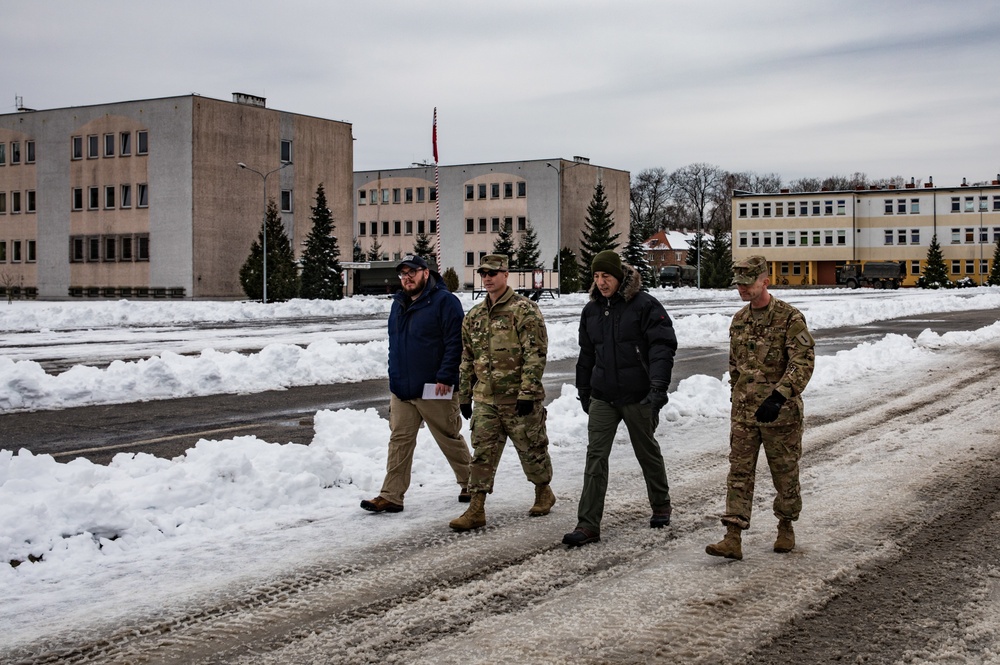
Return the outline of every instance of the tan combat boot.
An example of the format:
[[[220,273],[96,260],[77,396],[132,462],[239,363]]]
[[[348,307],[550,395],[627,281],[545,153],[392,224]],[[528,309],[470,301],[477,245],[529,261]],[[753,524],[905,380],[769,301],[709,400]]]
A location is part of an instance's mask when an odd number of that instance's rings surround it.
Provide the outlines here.
[[[721,556],[727,558],[738,560],[742,560],[741,537],[741,530],[738,526],[728,523],[726,536],[719,543],[711,544],[706,547],[706,553],[713,556]]]
[[[552,507],[556,503],[556,498],[549,485],[547,484],[537,484],[535,487],[535,503],[529,510],[529,516],[542,516],[547,515]]]
[[[780,519],[778,525],[778,534],[773,548],[774,552],[781,553],[787,553],[792,551],[795,546],[795,538],[791,520],[785,519]]]
[[[463,515],[451,521],[449,525],[452,529],[459,531],[466,531],[482,527],[486,524],[484,504],[486,495],[484,492],[476,492],[471,495],[470,505]]]

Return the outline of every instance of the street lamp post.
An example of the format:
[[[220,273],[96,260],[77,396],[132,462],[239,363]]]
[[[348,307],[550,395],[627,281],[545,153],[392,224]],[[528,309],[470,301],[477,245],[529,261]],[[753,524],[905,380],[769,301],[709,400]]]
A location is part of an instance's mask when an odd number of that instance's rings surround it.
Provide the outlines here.
[[[292,162],[285,162],[280,166],[266,173],[259,171],[248,166],[242,162],[236,163],[240,169],[246,170],[254,173],[262,178],[263,190],[263,220],[262,224],[263,252],[262,258],[263,262],[263,303],[267,304],[267,250],[266,231],[267,209],[266,180],[269,176],[290,165]]]

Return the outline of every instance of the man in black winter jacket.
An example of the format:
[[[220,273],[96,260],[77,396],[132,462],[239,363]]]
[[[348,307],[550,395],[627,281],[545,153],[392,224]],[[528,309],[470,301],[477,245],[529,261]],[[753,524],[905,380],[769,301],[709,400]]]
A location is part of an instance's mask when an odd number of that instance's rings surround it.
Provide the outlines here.
[[[671,320],[658,300],[641,290],[641,275],[632,267],[623,263],[614,251],[603,251],[592,262],[594,284],[590,291],[591,300],[582,311],[579,335],[580,353],[576,369],[576,384],[583,409],[589,415],[587,452],[583,488],[578,509],[578,526],[563,537],[563,544],[578,546],[600,540],[600,528],[609,473],[608,461],[619,424],[624,420],[635,454],[643,472],[652,513],[649,527],[660,528],[669,524],[671,510],[668,485],[663,458],[654,433],[659,420],[659,411],[668,401],[667,395],[677,343]]]

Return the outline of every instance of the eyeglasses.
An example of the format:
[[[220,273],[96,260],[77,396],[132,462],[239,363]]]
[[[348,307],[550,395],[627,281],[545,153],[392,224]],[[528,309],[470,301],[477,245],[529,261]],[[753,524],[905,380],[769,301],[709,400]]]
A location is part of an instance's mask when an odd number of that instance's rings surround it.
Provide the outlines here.
[[[413,279],[419,274],[420,270],[402,270],[397,273],[398,279]]]
[[[482,277],[488,276],[491,277],[496,277],[501,271],[496,270],[492,270],[480,269],[477,273]]]

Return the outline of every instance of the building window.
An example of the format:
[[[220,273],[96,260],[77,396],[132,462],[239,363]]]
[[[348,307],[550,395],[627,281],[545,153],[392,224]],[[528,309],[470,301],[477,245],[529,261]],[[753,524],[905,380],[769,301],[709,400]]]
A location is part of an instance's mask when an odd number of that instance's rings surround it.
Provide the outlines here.
[[[951,244],[959,244],[961,241],[961,233],[960,229],[956,228],[951,228]]]
[[[6,144],[1,142],[0,143],[0,166],[4,166],[6,163]]]
[[[824,215],[833,215],[833,200],[826,200],[824,203]]]
[[[473,218],[466,218],[466,234],[474,233],[475,229],[475,223]]]
[[[747,211],[748,207],[746,203],[739,203],[739,218],[747,218]]]
[[[504,185],[504,198],[507,199],[513,198],[513,183],[507,181]]]
[[[1000,227],[994,227],[993,230],[993,242],[995,243],[1000,242]],[[1,210],[0,210],[1,213],[3,211]]]
[[[87,156],[90,159],[97,158],[99,155],[99,137],[96,135],[88,135],[87,139],[88,143]]]
[[[951,212],[960,212],[960,197],[951,197]]]
[[[820,214],[821,205],[819,200],[812,201],[812,216],[819,216]]]
[[[292,140],[280,140],[280,161],[283,163],[292,163]]]
[[[26,190],[26,212],[30,214],[36,212],[36,194],[35,190]]]
[[[898,229],[897,232],[897,245],[906,245],[907,234],[905,229]]]
[[[7,196],[6,192],[0,192],[0,214],[6,214],[7,210],[6,211],[7,203]]]
[[[796,236],[794,231],[789,231],[787,237],[787,245],[790,247],[796,246]]]
[[[100,237],[89,237],[87,240],[88,249],[87,260],[91,262],[96,262],[100,260]]]
[[[993,211],[1000,211],[1000,196],[993,196]],[[3,147],[1,146],[0,146],[1,149]],[[1,164],[3,162],[1,161],[0,161]]]
[[[888,229],[884,231],[884,245],[893,245],[893,241],[894,237],[892,229]]]
[[[975,230],[972,228],[965,228],[965,243],[975,243]]]
[[[144,183],[136,184],[137,192],[137,208],[147,208],[149,204],[148,197],[148,184]]]
[[[893,214],[893,203],[892,199],[884,199],[884,214],[889,215]]]
[[[71,205],[71,209],[75,211],[83,210],[83,188],[72,188]]]
[[[16,191],[11,193],[11,214],[17,214],[21,213],[21,193]]]
[[[378,234],[378,222],[373,220],[370,224],[370,229],[371,233],[369,234],[373,237],[376,237]]]
[[[739,239],[738,241],[739,247],[744,247],[744,248],[748,246],[748,233],[745,231],[741,231],[739,234]]]
[[[11,262],[16,263],[20,263],[22,260],[22,242],[19,240],[12,240],[11,243]]]
[[[367,195],[365,190],[359,190],[358,195],[358,205],[366,205],[367,199]]]
[[[437,218],[433,218],[429,220],[429,232],[433,234],[437,233]]]
[[[465,264],[467,267],[475,265],[475,252],[466,252]]]
[[[968,258],[965,262],[965,274],[973,274],[975,270],[975,261]]]
[[[774,235],[775,236],[774,241],[776,247],[780,247],[784,246],[784,231],[776,231]]]
[[[26,255],[26,262],[32,263],[36,262],[37,258],[37,244],[35,240],[27,240],[26,243],[27,254]]]
[[[965,203],[964,212],[974,212],[974,197],[969,196],[965,198]]]
[[[486,233],[487,229],[487,218],[479,218],[478,227],[478,233]]]
[[[92,186],[88,188],[88,210],[95,210],[99,208],[99,191],[98,187]]]
[[[425,200],[425,187],[417,187],[416,190],[416,199],[417,203],[423,203]]]
[[[136,237],[137,249],[137,261],[149,261],[150,257],[150,251],[149,236],[144,234]]]
[[[789,202],[788,205],[788,216],[793,218],[796,214],[796,207],[794,202]]]
[[[104,209],[115,209],[115,198],[116,188],[113,186],[105,186]]]
[[[980,268],[979,272],[981,275],[985,275],[989,273],[988,266],[988,260],[984,259],[980,259]]]
[[[919,199],[915,198],[911,199],[910,206],[910,214],[919,214],[920,210],[920,203]]]
[[[800,201],[800,207],[799,212],[800,216],[808,216],[808,201]]]
[[[20,164],[21,160],[20,142],[11,142],[10,159],[10,164],[15,165]]]
[[[812,233],[812,246],[820,246],[821,242],[821,232],[818,230],[814,230]]]
[[[133,240],[131,236],[122,236],[120,239],[120,261],[133,261],[133,256],[132,248],[133,246]]]
[[[404,227],[404,233],[408,236],[413,235],[413,224],[412,220],[406,220]]]
[[[425,224],[424,220],[417,220],[417,232],[418,234],[422,234],[426,232],[425,229]]]
[[[824,240],[824,246],[833,246],[833,231],[828,229],[823,232]]]
[[[137,155],[144,155],[148,154],[148,131],[137,131]]]
[[[526,182],[517,182],[517,198],[526,198]]]
[[[478,199],[487,199],[487,185],[484,183],[478,185]]]
[[[405,203],[413,203],[414,199],[413,192],[413,188],[405,188],[404,193],[404,199]]]
[[[402,222],[398,220],[393,220],[393,235],[397,236],[401,235],[402,231]]]
[[[292,213],[292,190],[281,190],[281,212]]]
[[[768,202],[763,204],[763,216],[768,217],[772,217],[772,204]]]
[[[763,234],[763,246],[768,247],[772,246],[772,236],[771,232],[765,231]]]
[[[381,236],[388,236],[390,233],[390,222],[387,220],[383,220],[381,223]]]
[[[117,238],[110,236],[106,236],[104,239],[104,256],[103,258],[105,262],[115,262],[117,259]]]
[[[367,234],[367,222],[360,222],[359,224],[358,235],[361,236],[366,236]]]
[[[979,229],[979,243],[988,243],[988,230],[984,227],[980,226]]]
[[[527,222],[526,217],[520,215],[517,219],[517,231],[523,232],[527,230]]]
[[[120,156],[131,156],[131,132],[121,132],[119,142],[120,148],[119,152]]]
[[[104,157],[115,157],[115,134],[104,134]]]
[[[959,274],[961,269],[961,260],[950,260],[950,274]]]
[[[390,201],[390,192],[388,188],[383,188],[381,191],[381,198],[383,204],[388,204]]]
[[[751,247],[759,247],[760,243],[759,232],[753,230],[750,234]]]
[[[392,200],[393,204],[401,204],[401,192],[400,188],[392,188]]]
[[[837,200],[837,215],[846,215],[846,200]]]
[[[920,275],[920,263],[917,259],[910,262],[910,275]]]
[[[491,199],[496,199],[500,198],[500,183],[492,183],[490,186],[490,195]]]
[[[369,192],[369,205],[376,205],[378,202],[378,194],[376,189],[370,189]]]
[[[837,246],[846,246],[846,231],[841,229],[837,231]]]
[[[31,140],[25,142],[26,154],[26,163],[31,164],[35,163],[35,141]]]
[[[906,199],[897,199],[897,214],[906,214]]]
[[[492,217],[491,220],[491,233],[500,233],[500,217]]]
[[[0,241],[0,263],[7,263],[7,241]]]
[[[475,186],[471,184],[467,184],[465,190],[465,199],[468,201],[474,200]]]
[[[131,185],[127,184],[122,184],[120,190],[120,204],[121,208],[131,208],[132,204],[131,197]]]
[[[751,217],[759,217],[760,213],[760,208],[759,203],[751,203]]]
[[[778,217],[782,217],[783,215],[783,205],[785,205],[781,202],[777,202],[776,204],[775,202],[775,216]]]
[[[437,188],[435,187],[430,187],[429,190],[429,200],[433,202],[437,200]]]
[[[70,262],[80,262],[84,261],[84,238],[76,236],[78,237],[70,237]]]
[[[911,229],[911,245],[920,245],[920,229]]]
[[[979,196],[979,210],[982,212],[986,212],[988,209],[988,198],[985,196]]]

